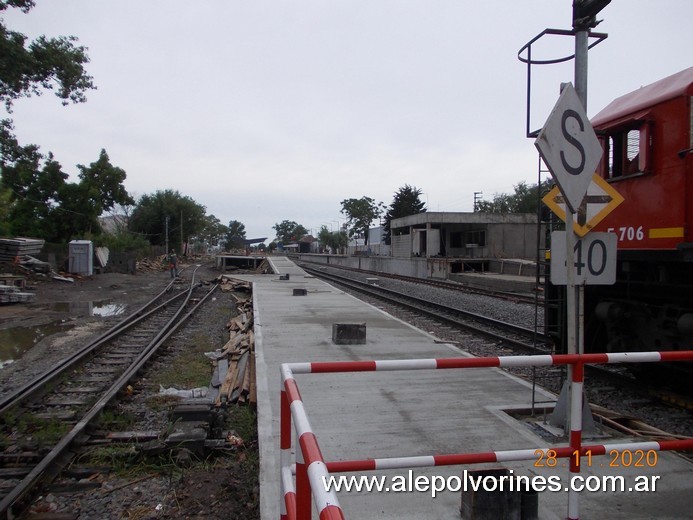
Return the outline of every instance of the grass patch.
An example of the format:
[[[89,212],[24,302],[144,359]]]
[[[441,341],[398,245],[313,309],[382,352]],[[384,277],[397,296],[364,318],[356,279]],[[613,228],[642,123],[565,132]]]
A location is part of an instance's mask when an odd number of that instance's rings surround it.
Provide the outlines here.
[[[203,354],[216,348],[208,336],[204,334],[198,334],[192,339],[188,348],[169,363],[166,369],[160,371],[153,380],[156,386],[160,385],[165,388],[174,387],[180,389],[189,389],[208,386],[212,375],[212,365],[210,360]]]
[[[130,413],[123,413],[122,411],[110,409],[105,409],[95,421],[94,425],[98,428],[114,431],[125,431],[130,429],[135,423],[135,417]]]
[[[128,471],[139,456],[134,444],[115,444],[100,446],[96,446],[88,449],[81,454],[76,462],[81,463],[87,462],[91,464],[107,466],[112,468],[114,472],[119,474]]]
[[[22,415],[18,420],[16,424],[17,434],[22,438],[31,443],[35,443],[39,448],[52,446],[65,436],[71,427],[57,419],[38,419],[30,415]]]
[[[226,411],[228,415],[227,426],[232,429],[243,439],[245,444],[247,445],[255,441],[257,437],[256,415],[255,412],[246,406],[229,406]]]

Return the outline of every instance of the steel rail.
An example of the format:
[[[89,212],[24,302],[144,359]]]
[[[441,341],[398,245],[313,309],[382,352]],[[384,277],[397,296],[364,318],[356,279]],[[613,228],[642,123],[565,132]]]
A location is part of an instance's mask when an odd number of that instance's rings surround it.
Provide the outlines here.
[[[48,371],[43,373],[6,395],[0,398],[0,414],[5,413],[22,401],[30,398],[61,374],[93,352],[96,348],[122,334],[163,307],[182,297],[186,293],[181,293],[152,308],[154,303],[170,291],[173,284],[173,280],[158,294],[147,303],[83,347],[62,360]]]
[[[431,302],[392,290],[380,287],[376,288],[369,284],[340,276],[310,269],[303,268],[319,278],[328,279],[363,293],[389,301],[395,304],[426,315],[491,339],[504,341],[524,350],[536,351],[542,349],[536,342],[550,344],[550,338],[540,334],[531,329],[505,322],[467,311]],[[460,321],[457,317],[462,317],[479,323],[509,331],[525,338],[530,338],[534,340],[532,344],[503,336],[495,332]]]
[[[186,296],[185,301],[156,336],[152,339],[124,373],[104,392],[102,396],[84,415],[75,425],[32,469],[0,502],[0,518],[9,520],[15,517],[12,508],[19,501],[26,496],[41,479],[48,469],[56,465],[77,439],[83,434],[90,422],[94,420],[110,401],[121,391],[167,339],[198,309],[217,288],[218,284],[214,285],[182,318],[178,319],[185,309],[195,285],[193,272],[189,291],[181,294]]]
[[[362,269],[345,266],[312,262],[306,259],[302,259],[296,263],[306,270],[312,270],[321,267],[326,267],[359,273],[366,275],[374,275],[383,278],[387,278],[420,284],[433,286],[455,291],[511,300],[524,303],[532,304],[536,304],[537,299],[543,303],[543,297],[538,298],[538,295],[529,295],[504,291],[498,291],[487,289],[471,287],[460,283],[447,280],[437,279],[428,279]],[[315,267],[310,267],[305,264],[308,264]]]

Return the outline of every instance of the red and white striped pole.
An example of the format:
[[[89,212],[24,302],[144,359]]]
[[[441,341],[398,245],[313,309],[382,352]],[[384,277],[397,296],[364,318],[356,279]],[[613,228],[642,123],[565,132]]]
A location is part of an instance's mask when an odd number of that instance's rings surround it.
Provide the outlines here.
[[[579,361],[573,365],[572,375],[570,416],[570,446],[572,455],[570,458],[570,470],[571,478],[580,473],[581,438],[582,432],[583,398],[584,364]],[[579,516],[579,493],[571,487],[568,496],[568,520],[578,520]]]
[[[310,520],[312,515],[311,500],[311,493],[321,520],[345,520],[335,492],[326,490],[324,482],[330,477],[315,435],[312,430],[301,396],[289,365],[284,363],[281,368],[284,390],[296,431],[297,442],[296,453],[296,520]]]
[[[639,447],[650,450],[693,450],[693,440],[669,441],[589,446],[581,447],[582,421],[582,394],[585,364],[638,363],[693,360],[693,350],[685,351],[521,356],[507,356],[480,358],[457,358],[398,360],[384,360],[302,363],[283,364],[281,368],[282,378],[280,435],[283,505],[280,513],[289,520],[311,518],[311,493],[322,519],[344,519],[335,492],[325,492],[324,480],[329,479],[329,471],[351,471],[411,467],[453,465],[533,459],[537,450],[514,450],[498,452],[393,458],[325,463],[310,424],[293,374],[353,372],[524,366],[575,365],[572,376],[570,447],[553,448],[557,457],[570,457],[570,473],[580,473],[580,456],[588,450],[594,455],[604,455],[606,451]],[[297,441],[296,491],[291,486],[290,454],[291,448],[291,419],[295,422]],[[578,495],[570,490],[568,519],[578,520]]]
[[[585,365],[600,364],[693,361],[693,350],[686,351],[648,352],[635,352],[580,354],[530,355],[488,357],[478,358],[474,357],[385,360],[318,362],[291,363],[285,365],[291,374],[303,374],[380,371],[394,371],[467,368],[536,366],[567,365],[574,364],[579,362]]]
[[[280,516],[280,520],[295,520],[296,516],[296,495],[293,481],[293,477],[290,470],[291,462],[291,414],[286,390],[282,389],[280,397],[280,453],[281,483]]]

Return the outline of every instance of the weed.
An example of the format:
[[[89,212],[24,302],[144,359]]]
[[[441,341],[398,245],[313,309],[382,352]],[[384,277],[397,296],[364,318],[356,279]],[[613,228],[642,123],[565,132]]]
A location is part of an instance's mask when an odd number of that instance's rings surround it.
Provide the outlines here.
[[[38,419],[30,415],[22,415],[16,423],[17,432],[20,438],[25,438],[35,443],[39,447],[51,446],[55,444],[67,434],[71,427],[57,419]]]
[[[179,355],[169,363],[168,368],[160,372],[157,379],[153,380],[157,386],[161,385],[167,388],[172,387],[183,389],[188,389],[208,386],[212,372],[212,366],[209,359],[203,354],[214,349],[213,343],[207,335],[201,333],[193,337],[189,348]]]
[[[250,407],[232,406],[227,408],[226,412],[228,413],[227,425],[234,430],[244,441],[246,445],[250,442],[254,441],[257,435],[256,418],[256,413],[249,408]]]
[[[89,448],[80,455],[78,462],[82,463],[87,462],[91,464],[107,466],[111,467],[117,474],[128,470],[137,459],[139,455],[134,444],[111,444],[113,445],[97,446]]]
[[[135,417],[130,413],[123,413],[122,411],[111,409],[104,409],[95,422],[95,427],[115,431],[127,431],[135,422]]]

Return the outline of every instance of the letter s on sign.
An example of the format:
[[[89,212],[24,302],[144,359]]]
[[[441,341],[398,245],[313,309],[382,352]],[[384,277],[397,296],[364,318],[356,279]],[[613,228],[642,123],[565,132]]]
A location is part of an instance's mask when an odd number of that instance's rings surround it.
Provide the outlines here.
[[[566,123],[569,118],[573,118],[578,122],[580,130],[584,131],[585,126],[579,114],[575,110],[569,109],[563,112],[561,122],[561,126],[563,135],[568,142],[577,148],[580,154],[580,163],[578,167],[574,167],[568,164],[563,151],[560,152],[561,161],[563,166],[568,173],[572,175],[580,175],[584,169],[585,163],[585,151],[581,143],[569,133],[566,127]]]

